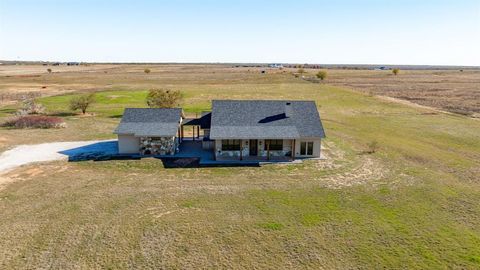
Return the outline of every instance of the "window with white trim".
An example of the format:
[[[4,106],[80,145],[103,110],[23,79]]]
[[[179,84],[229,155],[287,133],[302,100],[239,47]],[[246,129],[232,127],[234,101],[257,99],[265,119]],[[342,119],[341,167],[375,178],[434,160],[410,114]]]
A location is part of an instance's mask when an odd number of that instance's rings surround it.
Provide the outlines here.
[[[300,145],[300,154],[303,155],[313,155],[313,142],[301,142]]]

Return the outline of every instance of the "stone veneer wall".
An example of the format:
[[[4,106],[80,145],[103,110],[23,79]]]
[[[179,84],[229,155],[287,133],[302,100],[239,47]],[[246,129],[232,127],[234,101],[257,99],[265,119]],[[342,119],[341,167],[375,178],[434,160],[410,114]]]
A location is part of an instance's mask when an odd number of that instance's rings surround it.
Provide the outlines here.
[[[160,137],[156,138],[146,137],[140,137],[140,154],[145,155],[174,155],[176,151],[176,146],[175,137]]]

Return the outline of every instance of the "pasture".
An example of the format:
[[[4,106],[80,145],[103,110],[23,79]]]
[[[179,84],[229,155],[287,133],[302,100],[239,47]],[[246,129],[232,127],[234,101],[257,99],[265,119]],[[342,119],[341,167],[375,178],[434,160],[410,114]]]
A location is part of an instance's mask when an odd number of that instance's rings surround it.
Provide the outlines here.
[[[312,83],[292,75],[290,70],[271,70],[262,75],[258,68],[235,68],[218,65],[150,65],[151,74],[144,74],[144,65],[121,65],[59,72],[32,77],[18,73],[0,76],[0,91],[42,91],[38,101],[46,106],[49,113],[66,119],[67,127],[63,129],[19,130],[0,128],[0,152],[18,144],[115,138],[112,133],[125,107],[144,107],[147,90],[152,87],[178,89],[184,93],[183,106],[187,114],[193,115],[207,109],[212,99],[307,99],[316,101],[327,135],[324,143],[327,160],[308,161],[298,164],[227,168],[186,168],[168,169],[157,159],[92,162],[52,162],[25,166],[2,176],[9,179],[9,184],[0,187],[0,268],[114,268],[224,268],[235,269],[252,268],[311,269],[402,268],[425,269],[451,268],[474,269],[480,267],[480,120],[456,114],[447,114],[428,108],[409,106],[326,82]],[[69,98],[84,92],[96,92],[97,101],[85,117],[68,111]],[[19,104],[13,102],[0,107],[0,120],[10,117]],[[379,151],[366,155],[367,144],[378,141]],[[341,73],[332,71],[332,80]]]

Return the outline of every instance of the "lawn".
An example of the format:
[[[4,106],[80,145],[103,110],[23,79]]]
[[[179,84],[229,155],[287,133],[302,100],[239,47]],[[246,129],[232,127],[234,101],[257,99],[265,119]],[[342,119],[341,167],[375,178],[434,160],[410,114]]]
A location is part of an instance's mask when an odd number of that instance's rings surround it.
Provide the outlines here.
[[[193,114],[208,109],[211,99],[308,99],[316,100],[327,134],[325,141],[327,160],[287,165],[271,165],[260,167],[164,169],[161,160],[86,162],[69,163],[57,162],[22,167],[8,176],[18,180],[0,190],[0,268],[226,268],[238,269],[249,268],[325,269],[340,268],[390,268],[437,269],[450,268],[475,269],[480,267],[480,121],[462,116],[450,115],[390,102],[344,88],[307,82],[287,74],[243,75],[244,80],[233,80],[229,71],[216,70],[208,80],[200,80],[204,71],[189,75],[186,82],[169,81],[169,88],[183,90],[186,113]],[[97,91],[97,103],[90,109],[94,116],[67,115],[70,95],[46,97],[39,100],[53,113],[63,115],[69,127],[59,130],[0,130],[7,146],[19,143],[104,138],[109,138],[124,107],[145,106],[146,88],[119,85]],[[380,148],[375,154],[363,154],[371,141],[377,141]]]

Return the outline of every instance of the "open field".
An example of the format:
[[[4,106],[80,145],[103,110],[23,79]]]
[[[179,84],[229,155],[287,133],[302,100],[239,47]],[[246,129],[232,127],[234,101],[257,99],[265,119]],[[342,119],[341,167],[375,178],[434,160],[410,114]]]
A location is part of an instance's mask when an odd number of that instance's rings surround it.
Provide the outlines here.
[[[211,99],[310,99],[316,101],[326,130],[325,153],[328,159],[288,165],[272,165],[260,167],[166,169],[160,160],[85,162],[67,163],[59,161],[25,166],[0,177],[8,178],[9,184],[0,188],[0,268],[84,268],[192,268],[371,269],[381,268],[438,269],[446,268],[477,269],[480,265],[480,121],[461,115],[445,114],[426,108],[408,106],[338,86],[310,83],[281,70],[262,74],[256,69],[195,65],[149,66],[153,73],[143,74],[144,66],[116,66],[100,72],[62,72],[33,77],[0,77],[0,91],[14,91],[17,84],[34,88],[48,86],[40,90],[46,96],[38,99],[52,114],[64,117],[68,128],[55,130],[22,130],[0,129],[0,152],[15,145],[46,142],[91,140],[114,138],[112,131],[118,122],[124,107],[145,106],[146,89],[154,86],[183,90],[186,113],[193,114],[208,109]],[[90,109],[94,116],[80,116],[68,112],[68,100],[79,91],[97,91],[97,103]],[[16,105],[0,107],[0,121],[14,113]],[[364,154],[368,143],[377,140],[380,148],[375,154]],[[50,89],[73,90],[66,95],[51,96]],[[331,81],[337,83],[336,75],[332,71]]]
[[[370,94],[386,96],[402,99],[421,105],[433,107],[442,110],[476,117],[480,117],[480,70],[465,70],[461,72],[458,70],[437,70],[433,71],[425,70],[401,70],[398,76],[393,75],[390,70],[380,71],[381,70],[349,71],[336,70],[331,72],[327,83],[340,86],[344,86],[358,90]]]

